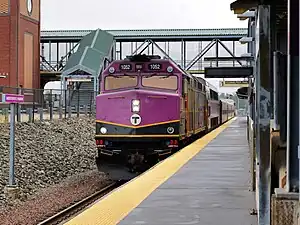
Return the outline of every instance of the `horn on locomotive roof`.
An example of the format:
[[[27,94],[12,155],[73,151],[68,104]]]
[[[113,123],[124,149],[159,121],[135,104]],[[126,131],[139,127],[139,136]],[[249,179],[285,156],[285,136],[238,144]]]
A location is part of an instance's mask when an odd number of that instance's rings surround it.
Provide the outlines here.
[[[151,60],[152,59],[160,59],[162,58],[158,55],[147,55],[145,54],[141,55],[137,54],[139,55],[127,56],[126,59],[133,62],[147,62]]]

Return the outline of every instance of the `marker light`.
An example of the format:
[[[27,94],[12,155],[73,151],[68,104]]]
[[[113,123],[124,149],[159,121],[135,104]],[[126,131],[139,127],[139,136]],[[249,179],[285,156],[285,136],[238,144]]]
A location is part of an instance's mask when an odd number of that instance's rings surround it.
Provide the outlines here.
[[[115,68],[114,67],[110,67],[109,70],[110,73],[114,73],[115,72]]]
[[[167,72],[171,73],[172,71],[173,73],[173,68],[174,67],[171,66],[167,67]]]
[[[132,112],[136,112],[135,113],[140,111],[140,100],[132,100]]]

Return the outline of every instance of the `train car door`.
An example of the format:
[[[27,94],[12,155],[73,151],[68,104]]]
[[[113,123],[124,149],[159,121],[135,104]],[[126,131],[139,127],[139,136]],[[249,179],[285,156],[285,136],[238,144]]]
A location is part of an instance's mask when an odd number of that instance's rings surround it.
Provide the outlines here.
[[[187,94],[188,92],[188,84],[187,77],[183,75],[182,80],[182,90],[181,107],[180,112],[181,116],[180,117],[181,129],[180,134],[186,136],[187,136],[188,130],[188,109],[189,111],[188,104]]]

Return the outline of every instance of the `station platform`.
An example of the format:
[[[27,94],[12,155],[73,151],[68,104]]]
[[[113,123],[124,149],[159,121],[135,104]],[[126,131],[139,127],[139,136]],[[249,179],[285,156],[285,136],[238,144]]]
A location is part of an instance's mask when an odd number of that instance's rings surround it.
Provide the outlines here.
[[[237,117],[226,123],[157,165],[148,171],[114,191],[105,197],[82,213],[65,224],[71,225],[88,224],[100,224],[107,225],[111,224],[130,225],[138,224],[157,225],[197,224],[206,225],[257,225],[257,217],[250,214],[250,210],[255,207],[255,194],[249,190],[250,184],[250,167],[249,150],[246,138],[246,118]]]

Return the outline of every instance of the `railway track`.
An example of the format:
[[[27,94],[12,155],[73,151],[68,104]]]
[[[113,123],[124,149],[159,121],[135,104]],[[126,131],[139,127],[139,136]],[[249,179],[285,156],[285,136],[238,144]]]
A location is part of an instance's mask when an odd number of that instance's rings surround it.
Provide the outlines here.
[[[54,215],[39,223],[37,224],[40,225],[50,225],[59,224],[69,219],[74,216],[79,212],[91,205],[99,199],[113,190],[118,187],[125,183],[125,181],[118,181],[112,183],[100,190],[93,194],[74,204]]]

